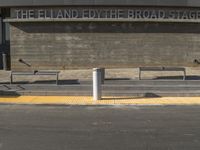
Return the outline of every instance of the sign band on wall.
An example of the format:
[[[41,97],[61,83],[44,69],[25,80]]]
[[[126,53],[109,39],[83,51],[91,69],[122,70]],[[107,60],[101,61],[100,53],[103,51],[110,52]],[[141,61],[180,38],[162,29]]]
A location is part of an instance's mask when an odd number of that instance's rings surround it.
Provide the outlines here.
[[[15,9],[11,10],[12,18],[17,19],[70,19],[101,19],[194,19],[200,19],[200,9],[170,9],[164,8],[166,9],[150,8],[56,8],[26,9],[22,8],[24,9]]]

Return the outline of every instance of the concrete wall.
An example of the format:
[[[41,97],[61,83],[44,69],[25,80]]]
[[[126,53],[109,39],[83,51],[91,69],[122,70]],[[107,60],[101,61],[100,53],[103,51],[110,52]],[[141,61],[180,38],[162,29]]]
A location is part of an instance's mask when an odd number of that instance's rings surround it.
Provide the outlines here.
[[[50,23],[11,23],[11,70],[27,70],[42,69],[46,70],[48,69],[52,70],[57,69],[74,69],[100,67],[113,68],[147,66],[194,66],[194,59],[200,59],[200,28],[199,24],[179,23],[112,23],[99,22],[93,23],[76,23],[78,22],[70,23],[58,23],[54,22]]]
[[[71,5],[69,6],[76,5],[82,6],[85,5],[93,5],[91,6],[98,5],[122,5],[120,6],[124,5],[128,6],[132,5],[137,6],[135,5],[144,6],[180,6],[199,7],[200,5],[200,1],[198,0],[0,0],[0,6],[3,7],[23,6],[62,6]]]

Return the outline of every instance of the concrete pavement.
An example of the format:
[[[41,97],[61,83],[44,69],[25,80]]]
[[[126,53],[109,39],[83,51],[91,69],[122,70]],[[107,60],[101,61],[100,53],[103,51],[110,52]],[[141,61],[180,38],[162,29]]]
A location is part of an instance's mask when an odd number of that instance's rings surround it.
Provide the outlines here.
[[[187,68],[187,80],[183,81],[182,73],[178,72],[146,72],[142,73],[143,78],[144,80],[138,81],[138,68],[130,68],[128,69],[106,69],[105,77],[106,77],[105,83],[102,87],[102,96],[119,96],[124,97],[128,96],[135,97],[163,97],[167,96],[176,97],[193,97],[200,96],[200,78],[199,76],[200,72],[198,68]],[[59,78],[59,83],[57,86],[55,83],[55,77],[49,76],[14,76],[14,84],[10,85],[9,80],[9,72],[4,71],[0,71],[0,96],[7,95],[17,96],[21,95],[28,96],[92,96],[92,68],[87,70],[69,70],[61,71]],[[147,79],[156,79],[154,80],[146,80]]]

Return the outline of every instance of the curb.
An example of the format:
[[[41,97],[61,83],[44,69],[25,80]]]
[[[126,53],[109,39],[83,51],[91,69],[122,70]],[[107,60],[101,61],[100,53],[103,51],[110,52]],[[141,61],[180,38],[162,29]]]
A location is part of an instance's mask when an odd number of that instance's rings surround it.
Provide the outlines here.
[[[85,106],[106,105],[140,105],[151,106],[160,105],[164,106],[169,105],[200,105],[200,97],[168,97],[148,98],[127,97],[105,97],[101,100],[97,101],[93,101],[92,97],[82,96],[13,96],[15,97],[3,96],[5,97],[0,97],[0,104],[12,104],[33,105],[76,105]]]

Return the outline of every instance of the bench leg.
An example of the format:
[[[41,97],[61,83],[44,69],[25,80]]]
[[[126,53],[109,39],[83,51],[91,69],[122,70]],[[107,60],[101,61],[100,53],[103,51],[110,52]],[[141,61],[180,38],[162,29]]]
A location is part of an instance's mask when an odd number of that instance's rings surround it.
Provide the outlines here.
[[[13,82],[13,75],[11,73],[10,78],[10,84],[14,83]]]
[[[186,80],[186,71],[184,71],[183,81],[184,80]]]
[[[139,70],[139,80],[141,80],[141,70]]]
[[[59,75],[57,73],[56,78],[56,85],[58,85]]]

